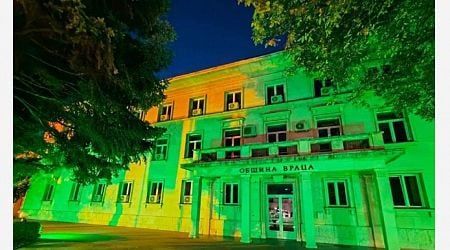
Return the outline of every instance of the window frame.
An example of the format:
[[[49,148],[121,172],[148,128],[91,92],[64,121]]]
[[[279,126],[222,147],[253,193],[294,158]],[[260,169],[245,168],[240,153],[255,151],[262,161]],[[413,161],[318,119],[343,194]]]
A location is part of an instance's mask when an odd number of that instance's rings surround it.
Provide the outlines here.
[[[190,205],[192,204],[192,200],[193,186],[194,183],[192,179],[184,179],[186,180],[182,180],[181,185],[180,202],[180,204]],[[187,183],[190,183],[190,186],[188,194],[186,194],[186,187]],[[189,200],[191,201],[187,202],[186,201],[186,197],[190,197]]]
[[[186,139],[185,154],[185,158],[193,158],[193,151],[202,148],[202,144],[203,138],[202,134],[198,133],[190,133],[186,135]],[[192,136],[198,136],[201,138],[198,140],[194,140],[192,141],[190,140]],[[192,155],[190,155],[190,144],[192,143],[195,145],[192,150]],[[201,146],[198,146],[199,145]]]
[[[117,203],[131,203],[131,200],[134,183],[133,181],[124,181],[120,183],[118,192]],[[127,185],[126,193],[124,195],[124,186]],[[125,196],[127,197],[125,201],[124,201],[120,198],[122,197]]]
[[[173,106],[174,107],[173,103],[165,103],[160,106],[158,114],[158,121],[161,122],[168,121],[172,120],[174,110]],[[165,120],[161,119],[162,115],[166,115],[167,117],[167,119]],[[164,114],[164,108],[166,108],[166,112]],[[170,113],[169,111],[170,109]]]
[[[169,146],[168,148],[169,142],[169,138],[165,137],[163,137],[155,140],[154,152],[152,155],[152,160],[155,161],[160,161],[167,160],[168,158],[168,152]],[[165,144],[158,144],[159,141],[161,141],[164,140],[166,141]],[[158,153],[158,150],[160,149],[165,153]],[[162,159],[156,156],[163,155]]]
[[[146,200],[146,204],[161,204],[163,203],[164,191],[164,180],[152,180],[148,181]],[[150,198],[153,196],[157,197],[155,201],[150,201]],[[155,193],[153,193],[153,189],[155,191]],[[155,186],[155,189],[152,188]]]
[[[288,133],[288,127],[287,123],[273,123],[271,124],[266,124],[266,142],[269,143],[275,143],[288,141],[288,137],[287,139]],[[269,127],[275,127],[277,126],[285,126],[286,130],[282,131],[269,132]],[[269,136],[271,135],[275,135],[276,139],[276,141],[272,142],[269,141]],[[281,140],[280,142],[279,135],[282,134],[284,133],[285,137],[285,140]]]
[[[239,183],[235,182],[224,182],[223,185],[223,204],[226,205],[239,205],[240,203],[240,192]],[[230,193],[229,198],[230,196],[229,202],[227,202],[227,186],[230,186]],[[236,186],[237,188],[237,194],[235,194],[235,192],[234,187]],[[235,203],[234,199],[236,195],[237,196],[237,200]]]
[[[225,98],[224,96],[225,105],[224,110],[227,111],[239,110],[243,108],[243,94],[242,90],[236,90],[232,91],[229,91],[225,92]],[[239,106],[237,109],[229,109],[229,105],[228,98],[229,95],[233,95],[232,96],[233,101],[230,103],[234,103],[237,102]],[[236,94],[240,94],[239,102],[236,101]]]
[[[73,181],[71,190],[69,194],[69,201],[74,202],[79,202],[81,199],[81,193],[83,185],[81,183],[77,182],[74,182]]]
[[[105,198],[107,186],[109,186],[105,183],[97,183],[94,187],[93,194],[92,192],[91,202],[103,202]],[[101,195],[101,198],[99,199],[96,198],[98,197],[96,196]],[[102,190],[100,195],[98,191],[99,190]],[[100,189],[100,185],[102,188]]]
[[[241,146],[242,144],[242,131],[241,127],[236,127],[238,128],[228,128],[223,130],[223,146],[226,147],[234,147]],[[233,131],[239,131],[239,135],[237,136],[232,136],[226,137],[226,133]],[[231,146],[227,146],[226,143],[228,139],[231,140],[232,144]],[[235,145],[235,140],[238,139],[238,145]]]
[[[274,84],[271,84],[266,86],[265,89],[266,101],[266,105],[279,104],[277,103],[272,103],[271,99],[273,95],[274,96],[276,96],[281,95],[283,100],[280,102],[278,103],[283,103],[287,102],[287,97],[286,84],[284,83],[278,83]],[[278,94],[277,86],[282,86],[283,90],[281,94],[279,92]],[[272,96],[270,94],[269,96],[269,88],[273,88],[274,89],[273,94]]]
[[[193,117],[205,115],[206,113],[206,96],[202,96],[200,97],[196,97],[190,98],[189,103],[189,117]],[[195,115],[193,114],[193,110],[197,110],[195,109],[200,109],[202,110],[201,114]],[[203,107],[200,108],[201,104],[200,106],[201,101],[203,101]],[[197,102],[197,104],[195,108],[194,107],[194,102]]]
[[[376,128],[378,132],[383,132],[383,142],[386,144],[404,143],[413,141],[413,137],[412,132],[410,128],[410,124],[406,114],[404,111],[397,112],[390,110],[385,110],[383,111],[381,110],[376,112],[375,113]],[[394,122],[399,122],[400,120],[403,124],[403,125],[405,132],[406,137],[406,141],[402,141],[398,142],[396,132],[395,134]],[[389,127],[389,130],[392,142],[385,142],[384,134],[384,130],[380,130],[380,124],[385,124],[387,123]],[[402,117],[393,119],[379,120],[378,115],[383,114],[390,114],[388,113],[397,114],[401,114]]]
[[[396,208],[408,208],[406,209],[412,208],[410,209],[419,208],[424,208],[427,206],[425,200],[425,196],[422,178],[420,174],[416,174],[412,173],[413,174],[406,173],[408,174],[392,174],[388,176],[389,186],[391,193],[392,203],[395,209]],[[421,205],[411,205],[410,197],[410,193],[409,192],[406,184],[405,177],[415,177],[415,182]],[[403,205],[396,205],[395,202],[391,180],[391,178],[399,178],[400,180],[401,189],[404,203],[406,203]]]
[[[42,196],[42,201],[50,202],[53,201],[55,190],[55,183],[49,182],[51,183],[47,183],[44,193],[43,198]]]
[[[317,136],[320,138],[326,138],[336,136],[340,136],[344,135],[342,120],[340,116],[337,116],[333,117],[329,117],[317,118],[315,119],[315,123],[317,131]],[[326,121],[330,121],[332,120],[337,120],[339,123],[339,125],[338,125],[319,127],[319,122]],[[339,135],[331,135],[331,129],[338,128],[339,130]],[[327,136],[320,136],[320,130],[326,130],[327,132]]]
[[[338,207],[343,207],[343,208],[347,207],[351,207],[351,201],[350,196],[349,183],[348,179],[338,178],[334,179],[327,179],[324,181],[325,185],[326,186],[324,186],[326,199],[325,199],[327,207],[333,208]],[[339,191],[339,183],[343,183],[345,199],[346,204],[342,204],[341,198],[341,194]],[[331,196],[329,188],[329,184],[332,184],[335,203],[336,204],[332,204],[331,200]]]

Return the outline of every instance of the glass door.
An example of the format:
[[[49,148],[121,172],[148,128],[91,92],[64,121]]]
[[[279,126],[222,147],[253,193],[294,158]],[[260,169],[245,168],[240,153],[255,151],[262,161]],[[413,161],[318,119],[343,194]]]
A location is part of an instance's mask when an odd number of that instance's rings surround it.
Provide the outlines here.
[[[267,197],[268,205],[268,214],[267,233],[267,237],[271,238],[290,239],[296,239],[296,224],[294,208],[294,204],[292,188],[293,184],[268,184],[268,193]]]

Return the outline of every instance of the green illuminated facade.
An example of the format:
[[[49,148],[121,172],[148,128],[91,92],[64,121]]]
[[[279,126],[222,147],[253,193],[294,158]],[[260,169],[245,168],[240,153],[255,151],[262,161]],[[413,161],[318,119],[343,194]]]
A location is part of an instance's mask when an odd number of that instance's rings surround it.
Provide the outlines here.
[[[240,237],[242,242],[250,243],[253,238],[276,238],[303,241],[308,248],[315,248],[320,243],[382,247],[389,248],[434,249],[434,124],[406,112],[390,109],[374,96],[368,95],[369,107],[356,106],[346,101],[351,92],[326,79],[310,79],[301,73],[291,76],[285,74],[289,63],[281,51],[172,78],[165,103],[148,111],[143,119],[167,129],[166,135],[157,140],[150,162],[140,162],[133,165],[111,184],[99,181],[98,185],[82,186],[70,180],[70,171],[63,169],[54,174],[34,176],[23,206],[30,218],[48,220],[138,227],[187,232],[194,238],[200,235],[219,235]]]

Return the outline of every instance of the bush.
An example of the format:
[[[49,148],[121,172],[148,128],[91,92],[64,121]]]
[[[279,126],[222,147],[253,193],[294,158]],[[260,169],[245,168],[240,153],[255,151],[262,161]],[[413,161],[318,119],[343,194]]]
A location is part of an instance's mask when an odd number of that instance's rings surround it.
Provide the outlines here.
[[[14,249],[16,249],[23,246],[31,244],[37,241],[40,236],[41,228],[41,224],[37,222],[28,222],[25,221],[21,222],[14,222],[13,227],[13,245]]]

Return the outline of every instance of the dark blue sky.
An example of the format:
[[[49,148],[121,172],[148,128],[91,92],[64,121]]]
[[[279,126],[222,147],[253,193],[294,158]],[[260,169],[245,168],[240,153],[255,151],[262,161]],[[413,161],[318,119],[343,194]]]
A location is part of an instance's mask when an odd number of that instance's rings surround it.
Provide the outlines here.
[[[174,54],[172,62],[168,69],[162,71],[159,75],[163,77],[170,77],[192,72],[247,58],[261,55],[280,50],[281,46],[264,48],[262,45],[255,46],[251,38],[252,33],[251,28],[251,24],[253,8],[246,7],[242,4],[238,5],[236,0],[172,0],[172,5],[171,10],[168,14],[168,18],[177,33],[177,40],[169,45]]]

